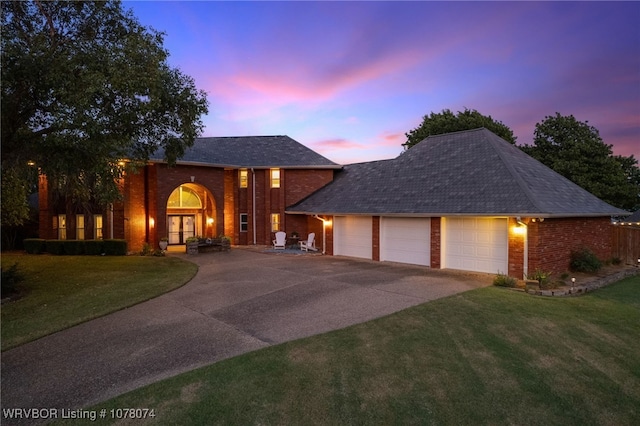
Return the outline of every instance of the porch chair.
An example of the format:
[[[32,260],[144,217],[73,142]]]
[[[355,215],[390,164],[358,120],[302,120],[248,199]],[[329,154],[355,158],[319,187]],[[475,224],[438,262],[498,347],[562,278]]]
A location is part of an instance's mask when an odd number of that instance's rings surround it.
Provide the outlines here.
[[[309,233],[307,241],[301,241],[299,242],[301,250],[307,251],[310,250],[315,251],[319,250],[315,247],[315,233]]]
[[[274,249],[280,249],[284,250],[286,245],[286,233],[281,231],[277,232],[276,231],[275,238],[276,238],[273,242]]]

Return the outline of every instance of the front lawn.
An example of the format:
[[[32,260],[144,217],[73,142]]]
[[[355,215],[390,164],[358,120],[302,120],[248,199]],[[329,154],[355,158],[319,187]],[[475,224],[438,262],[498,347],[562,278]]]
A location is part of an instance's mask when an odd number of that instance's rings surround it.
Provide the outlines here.
[[[322,335],[275,346],[226,360],[137,390],[93,407],[111,409],[130,407],[153,409],[157,424],[287,424],[342,425],[346,424],[541,425],[640,425],[640,276],[635,276],[588,295],[571,298],[537,297],[493,287],[480,289],[424,304],[383,318]]]
[[[2,351],[46,335],[152,298],[183,285],[191,279],[198,270],[195,264],[173,257],[107,256],[62,256],[3,253],[1,259],[3,269],[18,263],[18,271],[24,275],[25,281],[19,285],[24,295],[21,299],[2,304],[1,321]]]

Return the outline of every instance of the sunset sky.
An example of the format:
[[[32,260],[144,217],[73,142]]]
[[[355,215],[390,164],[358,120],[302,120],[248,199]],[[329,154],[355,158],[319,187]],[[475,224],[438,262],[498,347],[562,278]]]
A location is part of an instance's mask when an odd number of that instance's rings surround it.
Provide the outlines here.
[[[397,157],[406,133],[420,124],[424,115],[449,109],[455,112],[470,108],[490,116],[513,129],[519,144],[532,143],[535,124],[558,112],[595,126],[606,144],[613,144],[613,154],[640,157],[640,2],[289,2],[125,1],[124,8],[131,8],[142,24],[166,32],[165,45],[171,55],[168,61],[195,79],[197,87],[207,92],[210,103],[203,136],[287,135],[340,164]]]

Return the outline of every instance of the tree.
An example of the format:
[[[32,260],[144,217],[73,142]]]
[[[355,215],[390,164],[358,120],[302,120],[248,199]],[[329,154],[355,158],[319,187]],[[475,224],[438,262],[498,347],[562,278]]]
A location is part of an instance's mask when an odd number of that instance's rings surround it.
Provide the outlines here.
[[[563,116],[556,112],[556,116],[548,116],[535,126],[533,145],[526,145],[522,147],[525,152],[557,172],[613,206],[629,210],[637,208],[640,198],[640,170],[634,157],[613,156],[612,145],[605,144],[596,128],[589,125],[588,121],[580,122],[573,115]]]
[[[421,125],[405,134],[408,140],[403,144],[406,150],[420,142],[429,136],[473,129],[484,127],[511,143],[515,144],[516,140],[512,130],[501,122],[495,120],[490,116],[485,116],[481,114],[476,110],[470,110],[465,108],[463,112],[454,113],[448,109],[444,109],[441,113],[432,113],[423,117],[423,121]]]
[[[2,97],[1,122],[3,179],[2,183],[3,209],[13,210],[19,217],[24,207],[6,205],[5,194],[15,194],[27,184],[16,177],[28,175],[27,162],[34,163],[48,179],[52,188],[61,197],[83,206],[103,206],[117,199],[120,194],[116,183],[123,173],[120,160],[127,159],[134,164],[147,160],[150,154],[163,147],[168,163],[174,163],[201,132],[203,127],[200,117],[207,112],[208,104],[205,93],[197,89],[192,78],[167,64],[168,53],[163,46],[163,33],[142,26],[130,11],[125,11],[118,0],[100,1],[34,1],[3,2],[1,14],[2,80]],[[10,170],[12,179],[4,180],[5,170]]]

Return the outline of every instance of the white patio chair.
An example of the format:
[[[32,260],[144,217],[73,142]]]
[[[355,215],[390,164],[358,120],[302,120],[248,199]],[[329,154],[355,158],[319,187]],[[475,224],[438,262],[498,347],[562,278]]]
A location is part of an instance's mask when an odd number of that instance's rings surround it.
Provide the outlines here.
[[[315,233],[309,233],[307,241],[301,241],[299,242],[301,250],[307,251],[311,250],[313,251],[317,251],[317,248],[315,246]]]
[[[276,238],[273,242],[274,249],[280,249],[284,250],[286,246],[286,233],[281,231],[277,232],[276,231],[275,238]]]

